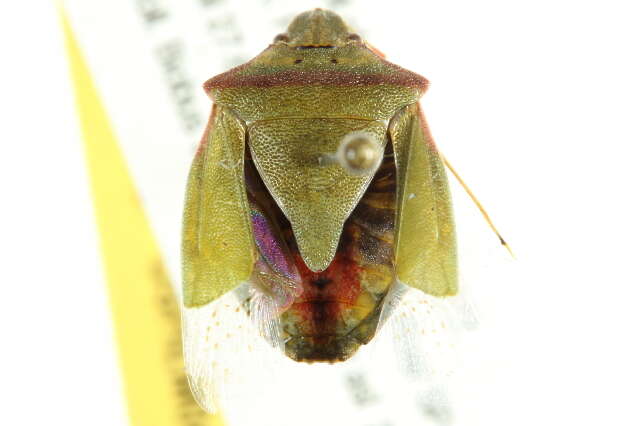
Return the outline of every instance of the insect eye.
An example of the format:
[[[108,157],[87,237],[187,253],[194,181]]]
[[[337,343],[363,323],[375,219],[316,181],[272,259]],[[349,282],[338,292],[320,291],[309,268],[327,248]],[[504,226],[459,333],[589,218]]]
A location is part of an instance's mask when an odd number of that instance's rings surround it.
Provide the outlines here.
[[[281,42],[287,42],[290,40],[287,34],[282,33],[277,35],[274,38],[274,43]]]
[[[358,34],[352,33],[347,36],[347,40],[352,41],[357,41],[357,42],[361,41],[361,37]]]

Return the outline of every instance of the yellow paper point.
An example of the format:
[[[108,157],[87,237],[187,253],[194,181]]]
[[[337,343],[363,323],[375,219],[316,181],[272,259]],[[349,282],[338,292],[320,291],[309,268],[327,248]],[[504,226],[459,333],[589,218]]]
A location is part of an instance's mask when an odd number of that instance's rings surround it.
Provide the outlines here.
[[[67,18],[61,10],[61,15],[81,130],[84,143],[108,289],[113,316],[131,425],[138,426],[223,426],[221,417],[207,414],[198,407],[190,393],[183,369],[179,308],[165,269],[162,258],[115,137]]]

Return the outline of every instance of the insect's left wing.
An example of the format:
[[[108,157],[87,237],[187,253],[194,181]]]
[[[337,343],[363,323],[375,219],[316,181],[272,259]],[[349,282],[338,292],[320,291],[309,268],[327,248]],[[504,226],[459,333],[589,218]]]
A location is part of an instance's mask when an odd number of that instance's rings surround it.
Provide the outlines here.
[[[275,349],[271,346],[278,344],[277,337],[267,335],[274,330],[278,330],[276,305],[273,299],[256,290],[251,283],[243,283],[214,301],[200,307],[182,308],[182,319],[184,355],[186,373],[190,388],[198,404],[205,410],[213,413],[221,410],[227,414],[230,406],[237,406],[239,401],[254,400],[270,390],[264,388],[272,384],[277,373],[282,356],[281,351]]]
[[[244,178],[245,127],[243,123],[230,112],[224,108],[214,106],[203,140],[191,168],[186,195],[184,214],[182,250],[183,262],[183,302],[185,307],[201,306],[218,298],[241,283],[247,281],[251,275],[255,261],[254,245]]]
[[[400,110],[390,122],[389,131],[393,145],[397,171],[397,177],[396,264],[398,279],[402,282],[433,296],[454,296],[458,290],[456,243],[452,208],[446,173],[442,160],[432,139],[422,113],[418,104],[412,104]]]
[[[243,123],[225,108],[214,106],[206,131],[192,165],[188,181],[184,212],[182,251],[183,261],[183,304],[182,315],[184,352],[186,371],[190,386],[199,404],[208,411],[213,412],[217,410],[220,393],[224,380],[224,373],[245,339],[246,331],[238,330],[238,326],[248,329],[246,312],[242,309],[241,292],[245,293],[254,265],[254,245],[244,178],[244,161],[245,129]]]
[[[281,349],[282,343],[279,332],[278,314],[289,306],[301,291],[300,278],[291,255],[271,213],[273,208],[262,194],[255,170],[244,164],[245,126],[234,114],[222,107],[214,107],[208,127],[190,173],[185,206],[183,240],[183,283],[184,289],[182,315],[185,367],[191,389],[198,403],[207,411],[214,412],[231,401],[246,398],[250,392],[259,391],[255,383],[271,383],[271,379],[261,377],[274,371],[273,365],[281,354],[274,347]],[[259,368],[266,363],[270,368]]]

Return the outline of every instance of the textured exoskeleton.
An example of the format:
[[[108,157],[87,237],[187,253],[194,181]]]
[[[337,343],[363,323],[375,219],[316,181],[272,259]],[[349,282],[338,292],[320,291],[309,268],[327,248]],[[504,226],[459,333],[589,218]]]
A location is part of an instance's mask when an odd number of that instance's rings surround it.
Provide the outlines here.
[[[214,357],[215,313],[212,307],[229,292],[245,285],[250,287],[248,310],[251,317],[272,325],[261,330],[275,345],[282,344],[286,355],[297,361],[338,361],[347,359],[376,333],[385,296],[397,281],[439,298],[457,293],[456,242],[448,184],[442,161],[417,102],[429,85],[427,79],[391,63],[349,29],[338,15],[320,8],[299,15],[271,45],[251,61],[208,80],[203,86],[215,105],[191,170],[186,198],[183,239],[185,356],[193,389],[201,402],[206,399],[209,364]],[[344,162],[370,161],[355,173]],[[361,144],[345,148],[354,139]]]

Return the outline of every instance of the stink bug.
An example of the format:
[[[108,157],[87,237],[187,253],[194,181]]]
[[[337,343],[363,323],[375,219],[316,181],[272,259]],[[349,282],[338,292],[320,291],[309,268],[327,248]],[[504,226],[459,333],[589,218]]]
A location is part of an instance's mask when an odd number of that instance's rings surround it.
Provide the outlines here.
[[[233,310],[251,318],[259,333],[294,361],[333,362],[346,360],[374,337],[395,288],[410,288],[435,298],[446,298],[458,293],[455,228],[444,162],[434,143],[417,101],[429,86],[426,79],[385,60],[382,54],[353,33],[337,14],[319,8],[297,16],[282,35],[254,59],[208,80],[203,87],[215,104],[191,169],[185,203],[183,242],[183,316],[186,369],[195,395],[204,408],[213,409],[209,394],[217,381],[218,353],[228,332],[220,327],[221,318]],[[242,303],[232,303],[231,295]],[[252,350],[250,345],[237,350]]]

